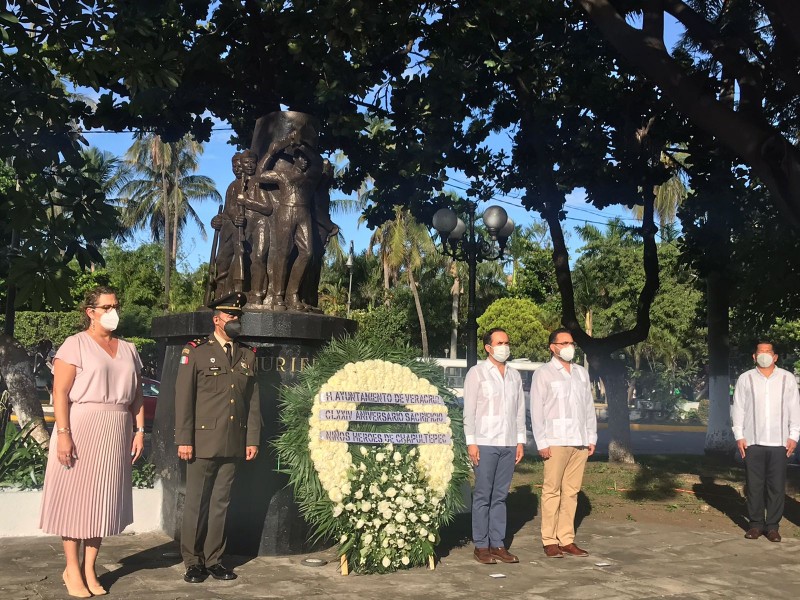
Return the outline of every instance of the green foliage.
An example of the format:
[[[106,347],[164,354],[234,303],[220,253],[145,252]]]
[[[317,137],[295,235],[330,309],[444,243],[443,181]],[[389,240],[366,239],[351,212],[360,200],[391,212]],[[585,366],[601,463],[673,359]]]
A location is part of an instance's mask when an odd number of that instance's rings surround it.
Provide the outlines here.
[[[410,345],[409,322],[409,317],[407,312],[398,308],[394,305],[390,306],[380,305],[371,310],[359,310],[351,311],[351,318],[358,322],[357,339],[365,345],[370,346],[381,344],[388,346],[405,347]]]
[[[8,487],[20,489],[37,489],[43,485],[47,458],[47,449],[42,447],[29,435],[35,425],[31,424],[28,428],[21,430],[14,426],[7,427],[0,454],[0,487]]]
[[[505,329],[510,337],[512,353],[515,358],[526,358],[536,361],[544,361],[548,359],[549,352],[547,343],[549,332],[543,325],[546,315],[533,301],[522,298],[502,298],[491,304],[484,314],[478,318],[478,342],[480,355],[486,355],[481,340],[484,333],[490,329],[497,327]]]
[[[155,474],[156,472],[155,465],[149,461],[139,460],[132,467],[132,484],[134,488],[143,489],[153,489],[155,482]]]
[[[32,347],[42,340],[49,340],[53,342],[54,347],[58,347],[67,337],[76,333],[81,330],[80,317],[77,311],[69,312],[44,312],[22,311],[16,313],[15,322],[15,337],[26,348]],[[0,322],[4,321],[0,317]]]
[[[156,366],[158,356],[157,351],[157,343],[154,339],[137,337],[126,337],[125,339],[129,342],[134,344],[139,354],[142,361],[145,366]]]
[[[441,369],[431,362],[419,362],[413,349],[387,346],[385,340],[365,341],[354,337],[331,342],[318,356],[313,364],[302,371],[295,385],[282,389],[280,417],[284,433],[276,440],[275,445],[284,472],[288,475],[301,511],[313,529],[316,539],[339,540],[342,524],[332,515],[333,503],[320,482],[309,453],[309,418],[315,397],[321,386],[348,363],[377,359],[391,362],[410,368],[417,377],[426,379],[438,388],[447,405],[453,436],[455,458],[453,474],[439,520],[432,521],[431,532],[450,521],[461,504],[461,486],[467,480],[469,469],[463,434],[462,414],[449,391],[445,388]],[[354,538],[343,541],[340,551],[346,554],[352,567],[359,568],[361,558],[353,544]],[[365,458],[359,452],[356,444],[350,449],[358,463]],[[378,424],[361,424],[374,432],[382,426]],[[380,565],[369,564],[369,568],[382,572],[386,570]],[[425,556],[414,556],[415,562],[419,563]]]
[[[693,273],[680,259],[680,253],[675,244],[664,242],[658,245],[660,268],[660,288],[650,310],[651,327],[647,340],[627,350],[629,375],[638,389],[640,396],[662,403],[666,410],[671,410],[680,398],[692,399],[692,389],[706,355],[704,329],[698,324],[702,293],[696,286]],[[579,232],[585,243],[574,270],[576,301],[584,312],[591,312],[595,338],[633,327],[640,291],[645,279],[642,263],[643,245],[635,230],[627,227],[619,220],[611,220],[604,231],[590,225],[580,228]],[[677,388],[682,394],[674,394]]]
[[[193,271],[187,271],[177,270],[172,273],[171,280],[171,310],[174,312],[193,312],[203,305],[203,301],[205,292],[205,287],[208,277],[208,263],[203,263]]]

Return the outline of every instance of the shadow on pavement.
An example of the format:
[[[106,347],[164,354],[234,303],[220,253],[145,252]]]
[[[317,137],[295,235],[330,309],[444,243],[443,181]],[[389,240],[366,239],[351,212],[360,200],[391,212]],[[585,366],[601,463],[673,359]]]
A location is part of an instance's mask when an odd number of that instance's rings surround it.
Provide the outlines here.
[[[126,557],[120,560],[121,567],[112,571],[99,575],[98,580],[108,590],[120,579],[129,575],[142,571],[167,568],[183,562],[175,542],[168,542]]]
[[[740,494],[738,490],[728,483],[719,485],[712,476],[700,476],[700,484],[694,484],[692,488],[697,498],[706,502],[709,506],[726,515],[736,525],[745,531],[748,527],[749,522],[746,516],[746,508],[744,499]]]
[[[525,524],[533,520],[538,513],[539,503],[539,497],[534,493],[530,485],[521,485],[511,490],[506,503],[507,509],[507,530],[505,542],[508,549],[512,546],[515,535],[523,528]]]
[[[574,527],[576,531],[578,530],[585,517],[590,516],[592,508],[591,502],[586,494],[581,490],[578,495],[578,499],[576,513],[574,523]]]

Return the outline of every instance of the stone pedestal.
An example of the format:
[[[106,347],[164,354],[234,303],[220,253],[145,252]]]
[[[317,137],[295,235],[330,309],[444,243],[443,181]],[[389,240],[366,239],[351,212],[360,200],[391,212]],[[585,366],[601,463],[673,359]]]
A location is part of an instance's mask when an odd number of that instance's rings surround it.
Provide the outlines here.
[[[261,450],[257,459],[251,462],[242,462],[237,473],[227,520],[228,538],[227,552],[231,554],[254,555],[274,555],[300,553],[307,550],[307,528],[296,507],[285,475],[277,473],[277,457],[270,443],[279,432],[278,407],[280,386],[294,384],[298,373],[313,360],[319,349],[330,340],[355,331],[356,322],[328,316],[288,312],[248,312],[246,308],[242,318],[243,334],[240,341],[257,349],[257,372],[263,421]],[[179,539],[185,485],[185,466],[178,460],[174,437],[174,391],[181,350],[188,341],[209,335],[213,329],[210,310],[157,317],[152,323],[152,336],[165,345],[160,392],[153,429],[152,442],[153,461],[164,489],[162,511],[164,532]]]

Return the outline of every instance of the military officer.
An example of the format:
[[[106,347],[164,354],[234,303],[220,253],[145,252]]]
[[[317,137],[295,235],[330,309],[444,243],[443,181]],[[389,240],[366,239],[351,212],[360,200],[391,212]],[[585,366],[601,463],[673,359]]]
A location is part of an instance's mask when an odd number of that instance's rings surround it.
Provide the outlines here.
[[[214,331],[208,337],[189,342],[182,351],[175,387],[176,417],[175,439],[179,458],[187,461],[186,490],[181,535],[181,553],[187,569],[183,579],[190,583],[201,583],[210,575],[217,579],[228,580],[237,578],[235,574],[222,565],[221,560],[225,547],[225,522],[236,465],[242,457],[251,461],[257,456],[261,423],[259,396],[254,369],[255,363],[255,350],[235,341],[241,330],[240,317],[247,298],[241,293],[232,293],[212,303]]]

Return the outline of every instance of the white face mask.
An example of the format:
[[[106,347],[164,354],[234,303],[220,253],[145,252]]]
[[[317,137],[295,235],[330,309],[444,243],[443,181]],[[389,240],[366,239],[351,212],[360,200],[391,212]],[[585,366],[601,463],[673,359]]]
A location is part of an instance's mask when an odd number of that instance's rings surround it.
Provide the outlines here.
[[[116,309],[112,309],[100,315],[99,322],[102,327],[108,331],[114,331],[118,327],[119,321],[119,316]]]
[[[762,368],[769,368],[773,363],[774,355],[767,353],[759,353],[756,357],[756,361],[758,365]]]
[[[575,347],[571,345],[567,345],[561,349],[559,353],[559,357],[563,360],[569,362],[574,358],[575,352]]]
[[[504,363],[510,356],[510,345],[500,345],[498,346],[492,346],[492,357],[499,362]]]

